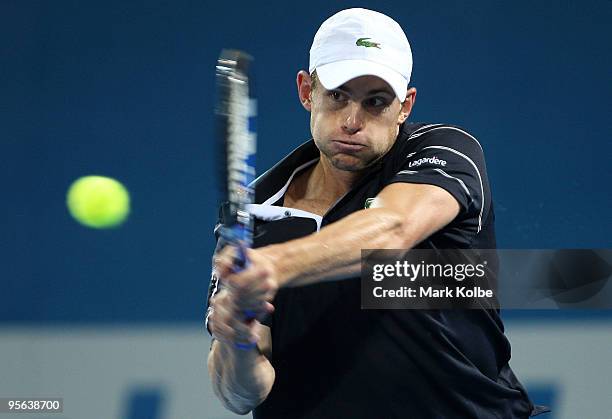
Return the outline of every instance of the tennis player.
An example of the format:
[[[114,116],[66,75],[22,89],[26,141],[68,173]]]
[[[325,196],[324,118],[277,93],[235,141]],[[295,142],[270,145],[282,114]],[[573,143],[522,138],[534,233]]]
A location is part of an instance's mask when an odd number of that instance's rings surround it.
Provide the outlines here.
[[[409,86],[412,68],[411,47],[402,29],[394,20],[378,12],[362,9],[347,9],[332,16],[321,25],[311,46],[309,70],[297,73],[297,90],[302,105],[310,114],[311,140],[298,147],[256,181],[256,204],[249,208],[256,218],[255,249],[248,251],[249,267],[240,273],[232,273],[232,250],[218,243],[210,290],[206,324],[214,338],[207,363],[215,392],[227,408],[242,415],[252,411],[256,419],[395,418],[524,418],[540,413],[508,365],[511,349],[497,310],[360,310],[360,249],[401,248],[445,249],[462,248],[495,249],[494,212],[483,152],[478,140],[461,128],[442,124],[418,124],[406,122],[416,100],[416,89]],[[244,321],[247,311],[258,313],[254,321]]]

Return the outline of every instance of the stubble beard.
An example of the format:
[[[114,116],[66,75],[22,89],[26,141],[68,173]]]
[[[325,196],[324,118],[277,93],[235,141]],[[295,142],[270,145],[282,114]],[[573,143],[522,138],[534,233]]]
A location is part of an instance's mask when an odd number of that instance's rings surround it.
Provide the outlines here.
[[[379,159],[377,158],[372,158],[364,161],[364,159],[356,155],[351,155],[347,158],[348,154],[335,154],[331,152],[325,144],[321,144],[315,140],[315,143],[324,157],[330,162],[332,166],[338,170],[350,172],[360,172],[369,167]]]

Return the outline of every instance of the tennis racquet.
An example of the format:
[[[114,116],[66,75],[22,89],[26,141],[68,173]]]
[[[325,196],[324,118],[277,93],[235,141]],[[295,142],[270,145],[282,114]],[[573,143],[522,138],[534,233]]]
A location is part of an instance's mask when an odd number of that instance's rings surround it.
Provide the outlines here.
[[[256,101],[252,86],[252,78],[250,72],[253,59],[243,51],[226,49],[221,52],[216,68],[217,98],[216,115],[220,156],[219,161],[221,192],[223,203],[222,207],[224,224],[220,231],[221,238],[229,245],[234,246],[237,250],[234,262],[234,270],[238,272],[248,265],[246,249],[251,247],[253,242],[253,219],[246,206],[254,202],[254,191],[251,185],[255,178],[256,136],[255,120],[256,116]],[[245,312],[246,322],[255,318],[255,313]],[[250,349],[250,345],[235,344],[241,349]]]

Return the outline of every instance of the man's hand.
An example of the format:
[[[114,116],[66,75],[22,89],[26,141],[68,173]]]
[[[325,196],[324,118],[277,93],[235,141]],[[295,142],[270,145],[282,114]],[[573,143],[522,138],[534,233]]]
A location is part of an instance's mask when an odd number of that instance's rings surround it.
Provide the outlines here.
[[[213,336],[219,341],[232,346],[236,344],[247,346],[251,346],[257,343],[260,337],[260,329],[261,325],[257,319],[246,323],[244,312],[238,308],[235,296],[227,289],[222,289],[216,296],[212,298],[211,303],[212,310],[209,319],[209,325]]]
[[[246,269],[235,273],[233,264],[235,248],[227,246],[214,259],[216,272],[224,286],[228,289],[231,296],[229,300],[233,305],[233,309],[238,311],[242,316],[242,321],[244,322],[244,313],[254,313],[256,319],[261,320],[275,309],[271,303],[279,287],[275,266],[271,259],[258,250],[247,249],[247,255],[248,263]]]

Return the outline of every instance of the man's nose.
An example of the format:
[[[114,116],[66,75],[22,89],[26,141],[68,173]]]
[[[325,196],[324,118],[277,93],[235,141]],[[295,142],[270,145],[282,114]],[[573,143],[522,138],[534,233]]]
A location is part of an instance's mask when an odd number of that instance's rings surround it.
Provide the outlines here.
[[[362,111],[360,104],[350,101],[346,108],[346,112],[343,123],[342,128],[347,134],[352,135],[356,133],[362,129],[364,121]]]

